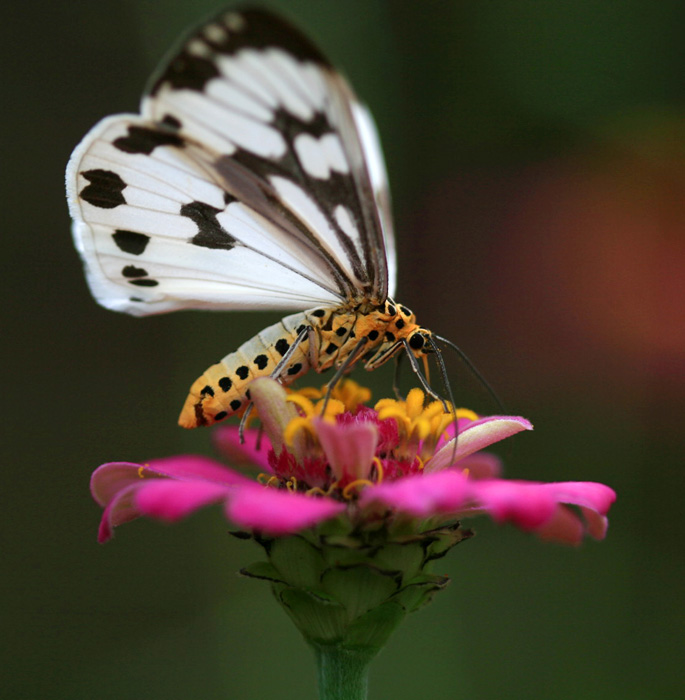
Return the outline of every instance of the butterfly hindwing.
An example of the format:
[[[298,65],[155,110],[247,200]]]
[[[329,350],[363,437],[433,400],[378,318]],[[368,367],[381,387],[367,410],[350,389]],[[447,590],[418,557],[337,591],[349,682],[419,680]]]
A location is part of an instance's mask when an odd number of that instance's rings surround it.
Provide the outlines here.
[[[394,281],[394,253],[385,172],[373,122],[345,82],[311,43],[288,24],[264,11],[226,12],[204,25],[166,62],[143,100],[141,116],[123,115],[106,119],[94,127],[73,154],[66,176],[76,244],[84,257],[93,294],[104,306],[138,315],[184,308],[303,308],[360,299],[383,300]],[[390,280],[385,255],[390,257]]]

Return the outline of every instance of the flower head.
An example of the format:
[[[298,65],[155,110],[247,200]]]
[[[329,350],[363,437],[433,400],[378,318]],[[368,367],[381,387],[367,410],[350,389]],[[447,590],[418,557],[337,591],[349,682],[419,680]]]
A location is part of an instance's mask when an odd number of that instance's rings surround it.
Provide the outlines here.
[[[499,522],[508,521],[549,539],[577,544],[585,533],[601,539],[606,531],[606,514],[616,495],[608,486],[590,482],[536,483],[500,479],[500,460],[482,449],[533,426],[524,418],[512,416],[480,417],[468,410],[457,410],[456,432],[452,413],[435,400],[426,404],[423,392],[414,388],[404,400],[381,399],[372,409],[364,404],[369,391],[346,379],[327,401],[323,393],[312,389],[289,393],[270,379],[255,380],[251,391],[266,433],[249,428],[241,445],[237,427],[222,427],[215,431],[216,446],[238,467],[250,465],[262,473],[255,479],[203,456],[181,456],[151,460],[143,465],[118,462],[102,465],[92,476],[92,494],[104,509],[99,540],[110,539],[113,527],[142,515],[172,522],[212,502],[223,502],[226,516],[241,528],[272,536],[290,535],[341,515],[358,527],[382,517],[387,525],[408,517],[416,520],[416,527],[487,514]]]
[[[577,545],[586,533],[600,540],[606,534],[608,510],[616,495],[609,487],[593,482],[542,483],[501,479],[499,459],[483,450],[496,442],[533,427],[525,418],[510,416],[480,417],[473,412],[426,401],[422,391],[413,388],[405,400],[383,399],[370,409],[368,391],[347,379],[330,396],[312,389],[289,393],[277,381],[257,379],[249,387],[263,427],[247,430],[242,444],[236,427],[223,427],[215,430],[216,445],[235,466],[253,468],[252,476],[202,456],[181,456],[152,460],[144,465],[118,462],[104,464],[94,472],[91,485],[94,498],[104,509],[98,540],[109,540],[113,527],[143,515],[172,523],[209,504],[221,503],[228,519],[264,546],[269,560],[242,569],[244,574],[270,581],[277,597],[310,641],[377,648],[406,613],[419,607],[448,581],[429,572],[431,562],[473,533],[460,527],[463,519],[486,514],[499,523],[510,522],[545,539]]]

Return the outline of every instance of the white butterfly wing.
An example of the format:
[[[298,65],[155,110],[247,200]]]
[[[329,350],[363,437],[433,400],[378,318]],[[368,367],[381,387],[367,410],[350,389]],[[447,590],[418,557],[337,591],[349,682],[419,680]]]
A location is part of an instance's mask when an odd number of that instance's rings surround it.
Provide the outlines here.
[[[394,283],[394,251],[383,162],[372,121],[343,80],[306,39],[283,21],[259,10],[224,14],[200,28],[164,66],[142,105],[142,116],[122,115],[105,119],[94,127],[75,151],[67,169],[67,188],[76,244],[85,261],[90,286],[97,300],[109,308],[139,315],[185,308],[263,308],[298,309],[353,300],[382,301]],[[390,281],[385,253],[390,252]]]

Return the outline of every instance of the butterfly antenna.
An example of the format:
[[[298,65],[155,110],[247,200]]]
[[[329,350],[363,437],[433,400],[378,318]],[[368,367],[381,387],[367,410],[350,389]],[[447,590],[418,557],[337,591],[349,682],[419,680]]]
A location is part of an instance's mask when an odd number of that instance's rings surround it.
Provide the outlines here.
[[[434,338],[454,350],[471,373],[487,391],[496,404],[502,415],[507,415],[508,412],[504,404],[498,395],[486,379],[462,350],[456,345],[447,339],[434,334]]]
[[[452,462],[455,462],[458,439],[458,426],[457,411],[453,393],[442,353],[432,336],[427,336],[428,343],[435,355],[439,370],[444,389],[447,395],[451,409],[455,427],[455,433],[453,441],[453,447]]]

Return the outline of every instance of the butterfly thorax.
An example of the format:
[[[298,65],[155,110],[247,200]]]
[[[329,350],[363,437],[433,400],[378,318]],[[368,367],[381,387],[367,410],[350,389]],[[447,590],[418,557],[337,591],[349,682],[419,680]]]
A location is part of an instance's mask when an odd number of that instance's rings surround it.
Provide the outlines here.
[[[363,358],[366,369],[372,370],[380,366],[402,349],[409,349],[417,358],[431,351],[426,337],[432,335],[416,323],[415,315],[406,307],[388,298],[383,304],[363,304],[315,309],[304,313],[316,336],[315,348],[310,349],[313,368],[318,372],[322,372],[334,366],[338,367],[347,361],[350,367]]]

